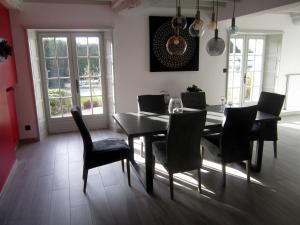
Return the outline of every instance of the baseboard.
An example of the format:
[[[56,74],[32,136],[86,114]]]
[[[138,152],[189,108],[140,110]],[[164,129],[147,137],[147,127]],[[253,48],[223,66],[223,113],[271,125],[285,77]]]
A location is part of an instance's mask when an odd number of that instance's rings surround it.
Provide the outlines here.
[[[6,192],[7,192],[10,185],[10,183],[11,183],[16,171],[17,165],[17,160],[15,160],[15,161],[6,180],[2,188],[2,190],[0,190],[0,201],[1,201],[3,197],[4,197]]]
[[[19,140],[19,144],[25,144],[30,143],[39,142],[40,140],[37,136],[36,138],[22,139]]]

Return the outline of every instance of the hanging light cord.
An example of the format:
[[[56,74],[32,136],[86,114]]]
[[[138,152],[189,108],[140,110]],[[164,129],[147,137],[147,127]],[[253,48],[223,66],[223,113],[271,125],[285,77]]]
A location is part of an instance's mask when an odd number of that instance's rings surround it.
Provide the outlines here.
[[[216,12],[216,29],[218,29],[218,10],[219,12],[218,7],[218,0],[217,0],[217,4],[216,9],[217,7]]]
[[[235,16],[235,8],[236,4],[235,6],[236,1],[234,0],[233,5],[233,19]]]
[[[200,7],[199,0],[197,0],[197,10],[201,11],[200,10]]]

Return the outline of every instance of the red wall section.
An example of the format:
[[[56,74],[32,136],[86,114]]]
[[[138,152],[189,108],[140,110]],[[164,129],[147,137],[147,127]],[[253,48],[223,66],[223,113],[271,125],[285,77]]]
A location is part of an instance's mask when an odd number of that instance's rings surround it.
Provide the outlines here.
[[[13,86],[17,83],[16,74],[15,62],[14,57],[9,57],[7,61],[3,62],[0,62],[0,192],[16,159],[16,152],[15,152],[19,137],[18,130],[17,118],[16,116],[15,99]],[[4,6],[0,4],[0,38],[4,38],[12,45],[12,37],[10,27],[9,12]]]

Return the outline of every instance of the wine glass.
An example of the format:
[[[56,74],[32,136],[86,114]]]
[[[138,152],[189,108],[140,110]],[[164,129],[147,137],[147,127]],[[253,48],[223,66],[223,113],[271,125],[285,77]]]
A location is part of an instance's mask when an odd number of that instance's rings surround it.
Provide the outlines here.
[[[183,104],[181,98],[174,97],[176,98],[171,98],[169,102],[168,110],[170,114],[175,113],[182,113],[183,111]]]
[[[220,100],[221,102],[221,107],[220,111],[223,112],[224,112],[225,108],[225,104],[226,100],[225,96],[221,96]]]

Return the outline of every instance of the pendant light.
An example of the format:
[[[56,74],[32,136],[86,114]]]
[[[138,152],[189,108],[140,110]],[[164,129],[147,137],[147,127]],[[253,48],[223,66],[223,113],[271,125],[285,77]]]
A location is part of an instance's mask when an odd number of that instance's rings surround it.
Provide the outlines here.
[[[225,50],[225,43],[223,39],[218,37],[218,0],[217,1],[217,9],[216,24],[215,35],[212,39],[211,38],[207,44],[206,48],[207,52],[210,56],[218,56],[223,54]]]
[[[204,24],[203,20],[201,20],[200,15],[200,9],[199,0],[197,0],[197,4],[196,9],[197,9],[194,22],[190,25],[189,30],[190,35],[193,37],[202,37],[205,31],[203,26]]]
[[[236,1],[234,0],[233,5],[233,15],[231,23],[231,25],[228,29],[229,34],[231,35],[235,35],[238,31],[238,26],[237,28],[235,21],[236,23],[235,12],[235,5]]]
[[[169,38],[166,44],[166,48],[168,53],[173,56],[180,56],[184,54],[187,48],[187,44],[185,39],[181,36],[179,34],[179,28],[178,26],[175,30],[175,34]]]
[[[208,24],[207,26],[209,30],[214,30],[216,29],[216,25],[215,12],[215,1],[213,0],[213,10],[212,14],[211,19]]]
[[[181,13],[181,7],[180,0],[176,0],[176,16],[172,18],[171,24],[173,29],[175,30],[176,28],[185,29],[187,26],[187,21],[186,17],[182,16]]]
[[[169,38],[166,44],[166,48],[168,53],[173,56],[180,56],[184,54],[187,48],[187,44],[185,39],[181,36],[180,35],[180,30],[185,29],[187,25],[187,23],[186,18],[181,16],[181,13],[180,0],[176,0],[176,17],[173,18],[171,22],[172,28],[174,29],[175,33],[174,35]]]

